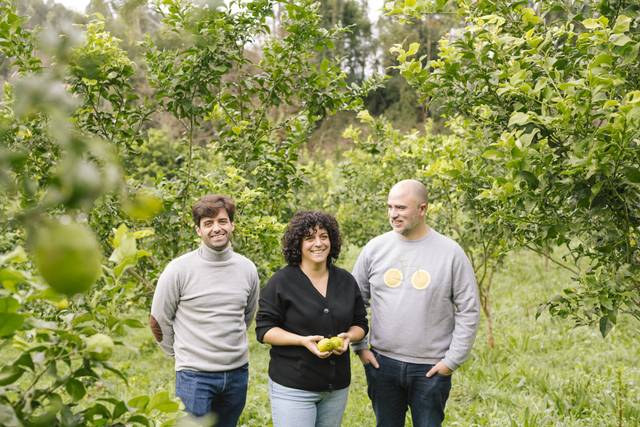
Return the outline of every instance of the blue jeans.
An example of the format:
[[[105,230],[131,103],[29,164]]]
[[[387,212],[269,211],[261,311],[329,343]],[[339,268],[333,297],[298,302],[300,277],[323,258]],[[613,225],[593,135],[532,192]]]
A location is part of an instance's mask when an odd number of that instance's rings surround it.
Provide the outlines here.
[[[368,392],[376,417],[378,427],[404,427],[406,408],[410,408],[414,427],[440,427],[444,418],[444,411],[451,387],[451,376],[435,375],[430,378],[426,378],[426,373],[432,368],[433,364],[418,364],[399,361],[373,352],[380,366],[378,370],[369,364],[364,366],[368,385]]]
[[[201,417],[213,413],[217,421],[215,425],[219,427],[235,427],[245,405],[248,385],[248,364],[229,371],[218,372],[176,371],[176,394],[183,402],[187,412],[196,417]]]
[[[283,386],[269,379],[269,394],[271,402],[272,418],[274,427],[340,427],[348,396],[348,387],[333,391],[319,392],[307,391]]]

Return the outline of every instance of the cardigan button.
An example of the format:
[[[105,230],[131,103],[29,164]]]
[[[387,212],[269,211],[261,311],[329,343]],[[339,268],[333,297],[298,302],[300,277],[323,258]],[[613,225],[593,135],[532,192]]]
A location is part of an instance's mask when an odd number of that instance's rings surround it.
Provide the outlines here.
[[[328,308],[324,308],[323,312],[326,314],[330,313],[329,312],[329,309]]]

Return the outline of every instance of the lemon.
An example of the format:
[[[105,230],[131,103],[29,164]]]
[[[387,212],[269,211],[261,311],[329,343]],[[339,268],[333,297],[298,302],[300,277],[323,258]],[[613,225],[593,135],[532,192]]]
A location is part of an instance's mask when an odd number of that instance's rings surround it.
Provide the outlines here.
[[[134,220],[145,221],[153,218],[161,212],[163,208],[163,200],[151,192],[146,191],[142,191],[137,193],[134,197],[124,203],[124,209],[128,216]]]
[[[319,351],[324,352],[333,350],[333,344],[329,338],[324,338],[317,343],[317,347]]]
[[[330,340],[332,344],[333,350],[337,350],[342,348],[344,344],[344,342],[343,338],[336,336],[331,338],[330,339]]]
[[[40,273],[52,289],[63,294],[70,295],[87,291],[96,281],[100,277],[102,256],[98,242],[92,231],[85,226],[77,223],[63,224],[56,222],[52,222],[44,225],[36,232],[33,247],[33,254],[34,262]]]
[[[88,355],[93,359],[101,361],[105,361],[109,359],[113,352],[114,344],[112,339],[108,336],[104,334],[98,333],[89,337],[86,341],[86,350]]]
[[[68,308],[70,304],[69,303],[68,299],[64,298],[55,303],[56,308],[59,310],[64,310]]]

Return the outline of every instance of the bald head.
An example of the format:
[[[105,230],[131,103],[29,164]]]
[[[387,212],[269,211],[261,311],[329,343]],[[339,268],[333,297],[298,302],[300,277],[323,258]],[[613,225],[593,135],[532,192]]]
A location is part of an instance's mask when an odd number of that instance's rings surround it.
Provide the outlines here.
[[[401,194],[406,195],[412,198],[419,204],[428,203],[428,199],[427,190],[425,186],[420,182],[416,180],[412,179],[405,179],[407,180],[402,180],[395,184],[390,190],[389,195],[394,194]]]
[[[425,221],[427,206],[427,193],[426,188],[423,184],[416,180],[404,180],[395,184],[389,192],[387,204],[389,220],[393,230],[401,234],[407,239],[412,240],[419,239],[425,236],[428,230]]]

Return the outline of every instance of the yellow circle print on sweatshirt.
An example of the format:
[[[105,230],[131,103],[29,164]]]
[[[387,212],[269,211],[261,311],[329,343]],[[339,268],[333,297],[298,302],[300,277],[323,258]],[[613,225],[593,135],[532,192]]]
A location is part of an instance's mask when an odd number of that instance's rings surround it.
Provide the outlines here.
[[[384,273],[384,283],[389,287],[393,288],[398,287],[401,283],[403,278],[403,274],[399,269],[395,268],[391,268]]]
[[[420,290],[424,289],[428,287],[431,281],[431,276],[427,271],[423,270],[418,270],[411,276],[411,282],[414,288]]]

